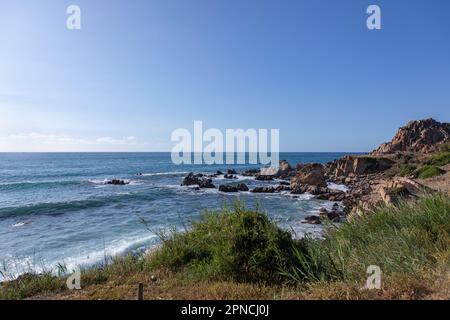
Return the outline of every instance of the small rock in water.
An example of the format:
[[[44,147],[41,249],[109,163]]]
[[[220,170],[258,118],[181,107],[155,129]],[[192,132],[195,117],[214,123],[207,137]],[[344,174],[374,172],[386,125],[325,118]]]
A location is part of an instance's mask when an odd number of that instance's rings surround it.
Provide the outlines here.
[[[220,185],[219,187],[219,191],[221,192],[234,193],[239,191],[237,187],[236,186],[226,185]]]
[[[271,181],[273,180],[273,176],[271,175],[257,175],[255,179],[259,181]]]
[[[319,216],[308,216],[302,221],[301,221],[302,223],[307,224],[321,224],[322,222]]]
[[[238,190],[244,192],[250,191],[249,190],[249,189],[247,185],[245,184],[238,184],[237,187]]]
[[[114,179],[113,180],[107,181],[106,184],[113,185],[126,185],[130,183],[124,180]]]

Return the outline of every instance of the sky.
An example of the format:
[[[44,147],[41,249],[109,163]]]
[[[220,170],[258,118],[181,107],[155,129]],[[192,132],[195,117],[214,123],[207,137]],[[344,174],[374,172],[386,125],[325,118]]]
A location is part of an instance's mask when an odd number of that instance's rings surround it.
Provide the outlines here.
[[[174,144],[170,139],[173,131],[181,127],[193,131],[194,120],[201,120],[205,128],[280,129],[280,151],[319,152],[333,151],[356,152],[371,151],[381,143],[390,140],[398,128],[409,121],[432,117],[441,122],[450,121],[450,0],[398,0],[394,1],[330,0],[73,0],[0,0],[0,152],[69,151],[170,151]],[[66,27],[67,7],[74,4],[81,8],[81,30],[70,30]],[[381,7],[381,30],[368,30],[366,8],[372,4]]]

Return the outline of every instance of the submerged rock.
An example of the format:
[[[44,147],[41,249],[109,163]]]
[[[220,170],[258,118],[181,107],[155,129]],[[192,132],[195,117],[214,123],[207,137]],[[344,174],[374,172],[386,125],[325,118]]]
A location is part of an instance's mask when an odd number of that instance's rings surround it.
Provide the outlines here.
[[[106,181],[106,184],[111,185],[127,185],[131,182],[128,181],[116,179],[114,179]]]

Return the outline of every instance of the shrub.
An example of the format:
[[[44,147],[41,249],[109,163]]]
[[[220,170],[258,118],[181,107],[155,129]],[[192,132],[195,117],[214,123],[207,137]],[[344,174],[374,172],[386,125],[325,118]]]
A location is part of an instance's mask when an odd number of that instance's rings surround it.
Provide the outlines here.
[[[450,152],[450,142],[446,142],[448,143],[444,143],[440,148],[440,151],[445,152]]]
[[[409,164],[402,164],[399,169],[400,169],[399,175],[403,177],[410,176],[411,176],[416,169],[417,168],[413,165]]]
[[[256,210],[247,210],[238,202],[231,210],[226,208],[219,212],[205,212],[200,222],[194,222],[190,230],[184,233],[174,233],[164,240],[162,247],[151,257],[153,266],[168,268],[172,271],[184,271],[188,275],[204,280],[229,280],[253,282],[270,282],[279,280],[281,276],[279,270],[291,267],[292,263],[295,244],[290,233],[279,229],[274,222],[270,221],[267,215]]]
[[[442,174],[446,172],[445,171],[434,165],[425,165],[417,171],[418,177],[420,179],[425,179],[437,176]]]
[[[429,165],[440,166],[444,166],[450,163],[450,151],[446,151],[448,152],[442,152],[432,156],[430,160],[428,162]]]
[[[448,268],[450,253],[450,198],[445,195],[438,194],[421,198],[417,203],[411,203],[401,202],[398,207],[384,206],[377,209],[372,213],[364,215],[351,223],[345,222],[338,228],[331,228],[326,231],[324,240],[305,239],[305,252],[296,251],[297,266],[282,273],[297,282],[365,281],[367,266],[376,265],[380,267],[384,275],[402,274],[406,276],[417,277],[424,273],[428,273],[440,268]]]

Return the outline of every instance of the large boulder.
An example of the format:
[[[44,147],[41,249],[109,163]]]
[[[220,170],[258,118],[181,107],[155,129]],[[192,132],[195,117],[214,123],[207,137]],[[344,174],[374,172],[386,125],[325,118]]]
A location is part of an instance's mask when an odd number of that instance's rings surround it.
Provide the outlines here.
[[[323,165],[315,163],[304,165],[301,168],[297,167],[297,172],[295,176],[291,180],[291,188],[296,189],[300,185],[309,185],[321,187],[326,187],[327,183],[325,177],[325,170]]]
[[[277,172],[276,177],[281,178],[286,178],[292,175],[294,172],[291,166],[286,160],[281,160],[280,163],[278,173]]]
[[[264,176],[270,176],[278,178],[287,178],[294,174],[295,173],[293,169],[289,163],[285,160],[281,160],[278,167],[273,167],[261,168],[260,171],[259,175]]]
[[[397,152],[403,152],[407,151],[412,152],[421,152],[423,153],[434,152],[438,150],[440,145],[444,144],[450,141],[450,123],[441,123],[433,119],[425,119],[427,120],[411,121],[405,126],[400,128],[392,140],[379,146],[372,154],[376,155],[389,154]]]
[[[191,186],[196,185],[200,188],[216,188],[216,186],[212,183],[212,179],[206,177],[202,174],[195,174],[192,172],[185,177],[184,178],[181,185],[184,186]]]

